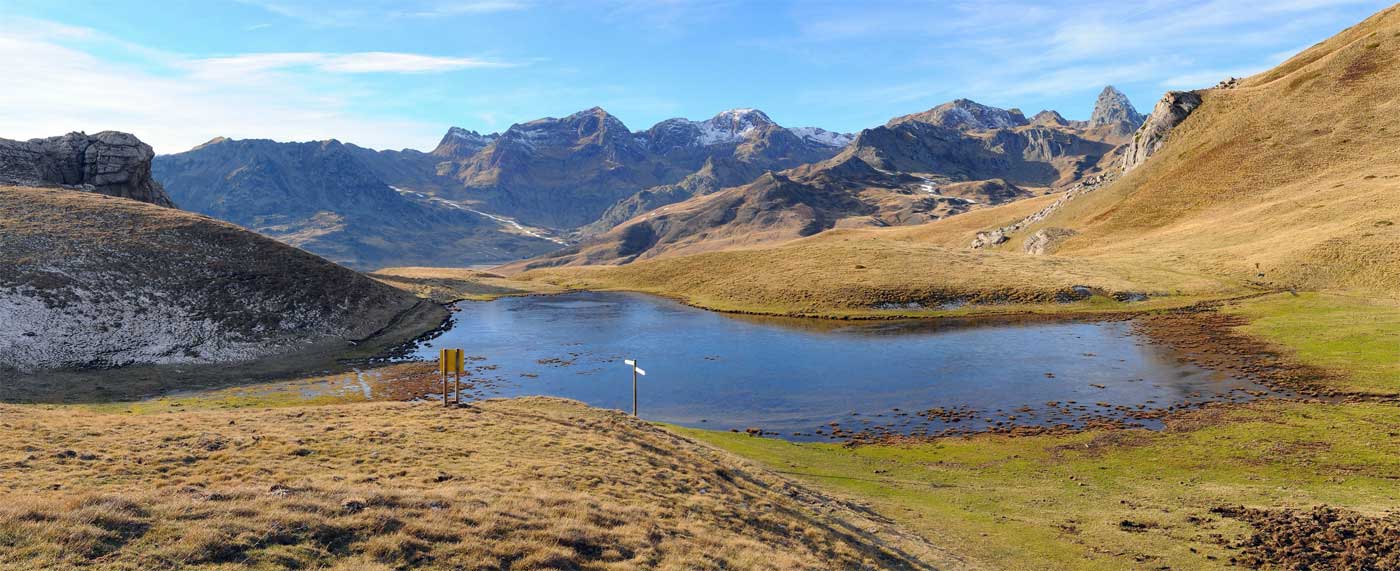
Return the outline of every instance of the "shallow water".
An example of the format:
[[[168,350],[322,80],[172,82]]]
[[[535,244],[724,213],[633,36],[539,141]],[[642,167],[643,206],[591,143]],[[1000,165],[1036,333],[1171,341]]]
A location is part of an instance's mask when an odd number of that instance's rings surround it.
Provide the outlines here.
[[[476,397],[552,394],[602,407],[631,410],[632,375],[621,359],[634,357],[647,372],[640,382],[640,414],[647,419],[714,429],[759,428],[796,441],[830,438],[832,421],[851,431],[874,428],[903,433],[932,433],[946,428],[979,429],[991,426],[1081,424],[1088,418],[1121,418],[1150,427],[1157,421],[1135,418],[1137,411],[1213,400],[1250,398],[1246,391],[1265,390],[1254,383],[1187,363],[1133,332],[1127,322],[967,322],[929,321],[836,322],[813,320],[736,318],[638,294],[588,292],[458,303],[451,329],[414,350],[417,357],[435,360],[439,348],[465,348]],[[918,415],[936,407],[958,414]]]

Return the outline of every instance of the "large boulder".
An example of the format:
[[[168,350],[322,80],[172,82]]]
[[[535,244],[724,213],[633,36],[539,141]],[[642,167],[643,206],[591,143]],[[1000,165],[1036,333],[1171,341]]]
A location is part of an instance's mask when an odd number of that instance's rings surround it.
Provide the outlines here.
[[[1163,143],[1172,130],[1189,116],[1202,102],[1201,94],[1191,91],[1168,91],[1157,104],[1147,119],[1134,135],[1132,140],[1125,152],[1122,170],[1126,173],[1147,160]]]
[[[24,141],[0,139],[0,184],[23,186],[59,186],[141,201],[168,207],[175,206],[162,187],[151,175],[151,163],[155,155],[151,147],[130,134],[113,131],[105,131],[93,135],[77,132],[57,137]]]

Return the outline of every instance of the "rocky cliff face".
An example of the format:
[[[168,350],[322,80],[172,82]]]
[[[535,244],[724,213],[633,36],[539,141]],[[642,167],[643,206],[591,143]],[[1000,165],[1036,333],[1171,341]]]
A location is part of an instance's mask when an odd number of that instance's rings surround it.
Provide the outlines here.
[[[1141,164],[1161,146],[1173,129],[1188,117],[1203,102],[1199,93],[1187,91],[1168,91],[1157,104],[1140,129],[1134,133],[1132,141],[1125,151],[1122,166],[1122,172],[1127,172]]]
[[[1087,127],[1091,129],[1106,127],[1112,133],[1120,136],[1132,133],[1143,123],[1144,118],[1134,107],[1126,95],[1112,86],[1106,86],[1099,95]]]
[[[77,132],[57,137],[19,141],[0,139],[0,184],[27,186],[61,186],[105,195],[132,199],[168,207],[175,206],[159,183],[152,178],[151,168],[154,151],[131,134],[105,130],[92,136]]]

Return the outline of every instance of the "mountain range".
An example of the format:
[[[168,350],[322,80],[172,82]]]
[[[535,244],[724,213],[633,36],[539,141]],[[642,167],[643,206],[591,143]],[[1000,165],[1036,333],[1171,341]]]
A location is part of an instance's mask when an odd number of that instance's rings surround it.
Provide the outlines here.
[[[780,171],[766,170],[748,183],[693,193],[692,197],[639,214],[604,233],[589,237],[584,242],[511,268],[627,263],[646,258],[761,244],[807,236],[834,227],[887,226],[918,224],[975,209],[1063,189],[1088,177],[1096,177],[1116,168],[1128,139],[1124,132],[1136,129],[1142,118],[1120,92],[1108,86],[1089,122],[1049,121],[1060,115],[1050,110],[1037,115],[1042,121],[1028,121],[1020,110],[995,108],[962,98],[919,113],[894,118],[882,126],[862,131],[835,157]]]
[[[598,233],[638,212],[747,181],[767,170],[787,168],[833,156],[851,137],[816,128],[786,129],[755,109],[728,110],[702,122],[671,118],[637,134],[599,107],[561,118],[547,118],[515,125],[502,133],[485,135],[453,126],[433,151],[376,151],[334,141],[296,143],[218,138],[183,153],[156,157],[154,171],[176,202],[193,211],[228,220],[356,268],[370,269],[387,265],[431,265],[460,266],[530,257],[567,245],[570,235],[583,233],[583,225]]]
[[[669,250],[669,243],[734,234],[786,237],[814,232],[838,224],[911,224],[1062,187],[1092,171],[1124,141],[1141,117],[1120,91],[1106,87],[1090,121],[1071,122],[1050,111],[1029,122],[1019,110],[1004,110],[961,99],[852,135],[815,128],[786,128],[758,109],[730,109],[700,122],[676,117],[637,132],[597,106],[562,118],[542,118],[487,135],[452,126],[433,151],[367,149],[335,141],[292,143],[217,138],[189,151],[155,158],[154,172],[176,202],[191,210],[230,221],[362,270],[392,265],[460,266],[512,260],[552,253],[549,263],[620,263],[641,254],[615,245],[645,243],[650,256]],[[755,216],[751,221],[764,231],[731,221],[724,210],[763,212],[800,206],[800,212]],[[761,193],[800,184],[809,196],[772,202]],[[678,204],[749,184],[703,206]],[[651,212],[675,204],[658,225]]]

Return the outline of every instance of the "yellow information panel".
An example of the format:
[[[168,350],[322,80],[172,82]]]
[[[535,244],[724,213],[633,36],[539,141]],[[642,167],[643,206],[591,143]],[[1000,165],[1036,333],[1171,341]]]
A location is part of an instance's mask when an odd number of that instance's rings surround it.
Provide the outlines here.
[[[463,349],[441,349],[440,354],[439,365],[441,374],[457,373],[459,374],[464,372],[464,366],[465,362]]]

